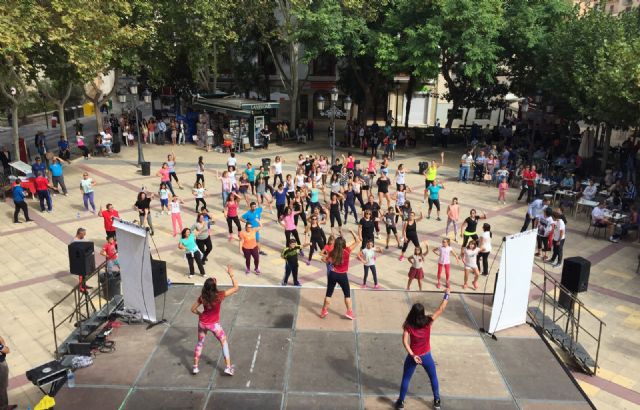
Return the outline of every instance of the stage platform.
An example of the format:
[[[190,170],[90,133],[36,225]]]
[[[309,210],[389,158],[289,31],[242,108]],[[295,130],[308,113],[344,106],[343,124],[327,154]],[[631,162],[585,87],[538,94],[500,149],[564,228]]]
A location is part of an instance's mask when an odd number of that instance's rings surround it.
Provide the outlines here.
[[[440,302],[442,293],[419,292],[354,290],[353,297],[356,321],[342,317],[345,309],[341,292],[336,290],[328,318],[318,318],[325,289],[265,287],[245,287],[223,303],[221,322],[229,338],[231,356],[237,370],[234,377],[225,376],[220,344],[210,333],[206,339],[198,376],[190,374],[198,320],[189,310],[202,288],[194,286],[173,285],[166,295],[166,317],[169,322],[146,331],[146,325],[122,325],[109,337],[116,342],[116,352],[98,354],[92,367],[76,371],[76,388],[65,387],[56,395],[57,409],[120,409],[244,409],[390,409],[397,397],[405,355],[401,338],[401,325],[412,303],[419,300],[432,312]],[[533,328],[524,325],[497,333],[497,341],[478,332],[482,324],[482,295],[452,294],[447,310],[433,326],[431,343],[439,377],[443,409],[501,410],[505,409],[592,409],[582,392]],[[431,390],[425,372],[419,368],[412,379],[406,409],[432,408]],[[163,300],[159,296],[155,301],[161,315]],[[487,306],[484,321],[487,327],[490,314]]]

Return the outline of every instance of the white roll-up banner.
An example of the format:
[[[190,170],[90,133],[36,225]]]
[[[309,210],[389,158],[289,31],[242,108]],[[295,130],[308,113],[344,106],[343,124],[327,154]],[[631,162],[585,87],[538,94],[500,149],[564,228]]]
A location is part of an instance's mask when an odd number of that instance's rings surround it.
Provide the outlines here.
[[[526,323],[526,319],[536,243],[537,230],[530,230],[505,237],[503,245],[499,272],[497,277],[489,329],[489,333],[494,333],[500,330]]]
[[[133,308],[141,312],[143,318],[152,322],[156,322],[156,313],[153,286],[148,232],[144,228],[129,222],[114,218],[118,248],[118,258],[121,270],[121,285],[126,308]]]

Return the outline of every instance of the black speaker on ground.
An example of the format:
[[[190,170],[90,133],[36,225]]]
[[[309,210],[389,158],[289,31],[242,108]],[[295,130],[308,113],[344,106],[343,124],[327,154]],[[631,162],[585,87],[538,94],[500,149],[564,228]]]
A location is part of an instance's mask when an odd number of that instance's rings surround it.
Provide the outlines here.
[[[423,174],[426,170],[428,167],[428,162],[419,162],[419,169],[418,173],[421,174]]]
[[[564,260],[561,280],[561,284],[569,290],[574,296],[578,293],[587,291],[591,264],[589,260],[581,257],[571,257]],[[573,311],[573,299],[566,293],[561,290],[558,301],[560,306],[570,311]]]
[[[166,262],[164,261],[151,259],[152,277],[153,286],[154,292],[154,298],[167,292],[168,289]]]
[[[69,262],[69,270],[71,274],[86,276],[95,270],[94,242],[77,241],[70,243],[68,246]]]
[[[271,160],[270,158],[262,158],[262,166],[266,169],[264,170],[268,170],[270,166]]]

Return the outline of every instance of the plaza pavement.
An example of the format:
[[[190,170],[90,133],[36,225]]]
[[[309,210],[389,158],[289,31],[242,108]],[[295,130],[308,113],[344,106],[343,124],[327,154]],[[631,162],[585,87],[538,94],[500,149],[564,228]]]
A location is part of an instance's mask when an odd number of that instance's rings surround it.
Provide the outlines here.
[[[51,359],[54,348],[50,316],[46,311],[76,283],[76,278],[68,274],[67,246],[79,226],[87,229],[89,239],[102,246],[104,238],[102,219],[84,211],[78,185],[82,172],[88,172],[97,183],[95,197],[97,206],[113,203],[124,219],[132,220],[138,217],[132,207],[141,185],[157,190],[159,178],[154,176],[162,161],[171,150],[170,146],[147,146],[144,155],[152,164],[152,177],[142,177],[135,165],[137,149],[124,147],[122,152],[107,158],[76,159],[65,168],[65,180],[70,190],[69,196],[55,195],[52,213],[39,213],[37,201],[29,200],[30,212],[35,223],[12,224],[13,205],[10,199],[0,205],[0,245],[3,268],[0,275],[0,310],[3,314],[0,332],[12,349],[8,359],[10,370],[10,401],[24,408],[37,402],[42,395],[24,376],[25,371]],[[579,296],[606,324],[600,358],[601,369],[595,377],[575,374],[583,388],[599,409],[631,409],[640,407],[640,381],[637,376],[640,365],[638,337],[640,333],[640,276],[635,273],[640,245],[626,240],[617,244],[584,237],[588,218],[570,216],[564,257],[581,255],[592,261],[589,291]],[[206,165],[207,203],[216,220],[212,233],[214,249],[206,266],[207,274],[216,276],[224,285],[228,282],[222,266],[230,263],[241,274],[237,276],[241,285],[278,285],[282,279],[283,267],[279,252],[284,242],[283,229],[275,223],[274,216],[265,210],[261,244],[268,256],[261,257],[262,276],[242,273],[244,261],[239,252],[237,242],[230,243],[221,210],[220,186],[215,171],[225,169],[227,154],[197,150],[193,145],[175,147],[178,174],[186,189],[176,192],[184,198],[183,221],[187,227],[195,219],[194,201],[189,188],[194,181],[197,157],[203,154]],[[440,193],[444,216],[447,203],[455,196],[460,200],[462,220],[472,207],[486,212],[494,234],[491,262],[503,236],[519,231],[526,210],[524,202],[516,203],[517,190],[508,192],[507,205],[498,204],[496,188],[455,182],[460,147],[446,149],[445,164],[438,173],[446,188]],[[167,261],[168,275],[172,282],[204,283],[198,275],[189,281],[187,265],[172,233],[170,216],[155,215],[159,207],[158,201],[153,201],[156,233],[154,237],[161,258]],[[439,151],[422,144],[413,150],[401,150],[391,165],[390,177],[400,162],[410,173],[406,181],[413,190],[408,197],[416,209],[427,210],[422,204],[423,177],[417,174],[418,162],[439,157]],[[238,164],[259,164],[262,157],[285,157],[284,173],[293,173],[298,153],[331,153],[325,141],[304,145],[272,146],[267,152],[259,151],[238,154]],[[405,288],[409,263],[398,261],[399,250],[393,245],[377,261],[380,283],[385,290]],[[300,264],[300,279],[305,288],[324,287],[325,267],[317,258],[310,266]],[[433,248],[444,234],[446,219],[437,221],[433,218],[419,223],[419,237]],[[425,264],[425,289],[435,289],[436,256],[430,253]],[[461,292],[462,268],[454,265],[452,269],[452,291]],[[362,265],[354,262],[349,270],[353,286],[359,285],[362,277]],[[498,263],[497,258],[490,276],[481,280],[481,290],[485,283],[491,288]],[[341,304],[336,300],[332,307],[341,313]],[[357,230],[352,218],[346,228]],[[540,282],[542,275],[536,271],[533,280]],[[559,268],[551,271],[560,274]]]

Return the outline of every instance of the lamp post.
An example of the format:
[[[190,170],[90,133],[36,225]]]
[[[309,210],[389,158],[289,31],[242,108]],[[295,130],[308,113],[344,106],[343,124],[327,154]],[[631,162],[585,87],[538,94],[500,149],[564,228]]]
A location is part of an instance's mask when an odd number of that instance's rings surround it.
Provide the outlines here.
[[[138,84],[134,81],[128,84],[129,91],[132,97],[131,103],[130,105],[135,112],[138,150],[138,165],[145,162],[142,145],[138,114],[138,109],[150,103],[151,103],[151,92],[147,89],[142,93],[143,99],[142,103],[138,103]],[[119,102],[123,104],[127,102],[127,95],[125,91],[120,91],[117,93]]]
[[[352,101],[350,97],[347,96],[344,101],[344,111],[337,107],[336,103],[337,103],[339,92],[334,86],[330,92],[331,105],[325,112],[325,97],[319,96],[317,100],[317,107],[321,116],[326,116],[330,118],[332,131],[330,143],[332,151],[332,166],[335,162],[336,157],[335,150],[336,135],[335,122],[336,117],[346,117],[351,108]]]

